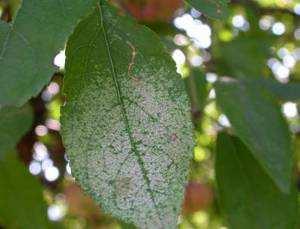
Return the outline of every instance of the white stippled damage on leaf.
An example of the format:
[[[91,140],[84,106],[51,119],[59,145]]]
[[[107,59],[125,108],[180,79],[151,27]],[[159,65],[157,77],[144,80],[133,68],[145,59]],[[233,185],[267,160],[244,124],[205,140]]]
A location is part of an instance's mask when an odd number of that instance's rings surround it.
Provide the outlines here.
[[[176,228],[177,219],[181,206],[193,144],[188,98],[184,91],[184,85],[176,71],[175,65],[154,33],[147,28],[139,25],[127,17],[119,16],[118,12],[104,1],[100,1],[94,12],[80,23],[69,40],[66,52],[67,59],[64,92],[68,100],[62,112],[63,137],[67,152],[70,158],[73,173],[76,179],[82,186],[101,206],[106,212],[136,225],[141,228]]]

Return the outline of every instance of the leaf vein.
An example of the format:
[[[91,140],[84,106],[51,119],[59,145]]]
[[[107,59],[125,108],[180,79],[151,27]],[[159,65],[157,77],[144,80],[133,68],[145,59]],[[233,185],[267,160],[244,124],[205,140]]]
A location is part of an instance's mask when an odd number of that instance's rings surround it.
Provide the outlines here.
[[[103,18],[102,7],[101,5],[102,1],[96,5],[99,12],[99,21],[103,32],[106,48],[107,53],[109,60],[116,91],[118,99],[120,103],[122,112],[122,115],[128,136],[132,151],[133,151],[137,159],[140,168],[146,183],[148,192],[156,210],[156,214],[158,215],[160,221],[163,222],[163,221],[159,213],[158,207],[154,198],[154,195],[152,190],[150,186],[150,180],[142,158],[137,149],[136,144],[132,135],[132,131],[130,126],[128,117],[127,113],[123,99],[122,92],[117,78],[117,74],[111,53],[108,36],[104,23]]]

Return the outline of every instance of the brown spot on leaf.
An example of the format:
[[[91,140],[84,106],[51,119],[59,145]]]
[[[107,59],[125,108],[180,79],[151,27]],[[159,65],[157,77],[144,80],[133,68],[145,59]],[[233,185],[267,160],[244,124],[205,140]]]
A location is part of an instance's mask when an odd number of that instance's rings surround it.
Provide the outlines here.
[[[171,141],[174,142],[179,138],[177,136],[176,133],[173,133],[171,136]]]
[[[116,190],[117,195],[123,197],[121,196],[125,196],[129,193],[132,188],[132,178],[128,177],[120,177],[116,178],[115,184]]]

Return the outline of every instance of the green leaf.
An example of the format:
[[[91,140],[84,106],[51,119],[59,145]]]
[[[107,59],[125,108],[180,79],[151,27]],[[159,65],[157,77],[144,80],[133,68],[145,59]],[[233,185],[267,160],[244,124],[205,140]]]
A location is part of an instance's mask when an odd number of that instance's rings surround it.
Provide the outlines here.
[[[228,78],[224,78],[216,84],[217,102],[229,119],[236,133],[243,141],[251,151],[254,156],[281,190],[288,193],[290,189],[292,166],[292,154],[290,134],[286,123],[281,113],[280,108],[274,99],[272,94],[260,87],[253,84]]]
[[[200,11],[202,13],[210,17],[215,18],[225,18],[228,14],[228,7],[227,9],[228,3],[230,1],[226,0],[186,0],[186,2],[196,9]]]
[[[0,82],[0,106],[13,105],[19,106],[23,104],[31,97],[37,95],[45,84],[50,80],[54,71],[53,59],[58,52],[63,48],[68,36],[72,31],[79,17],[85,14],[91,7],[94,0],[88,0],[84,1],[80,0],[24,0],[22,6],[13,22],[9,24],[0,20],[0,67],[1,71]]]
[[[131,222],[142,228],[156,227],[161,228],[175,228],[180,210],[193,146],[192,127],[187,96],[184,92],[184,83],[176,72],[175,65],[155,34],[146,27],[140,26],[129,18],[121,16],[117,11],[102,0],[97,6],[93,13],[79,24],[68,43],[66,53],[66,75],[64,85],[64,92],[67,98],[66,106],[62,110],[62,133],[64,141],[76,179],[105,211],[128,222]]]
[[[281,83],[273,79],[258,78],[254,79],[252,78],[248,78],[250,79],[242,79],[239,81],[243,81],[247,84],[254,85],[251,87],[256,87],[258,91],[259,90],[267,90],[270,92],[269,93],[273,94],[274,98],[280,102],[290,101],[294,101],[296,102],[300,101],[300,83],[296,82],[285,83]]]
[[[194,68],[192,68],[190,73],[189,76],[184,79],[186,87],[186,89],[189,95],[191,103],[192,111],[193,116],[196,122],[201,118],[203,110],[206,104],[206,99],[208,95],[207,82],[204,74],[201,70]]]
[[[30,106],[26,105],[21,108],[7,107],[0,109],[0,159],[4,156],[1,156],[9,151],[13,150],[16,144],[24,134],[28,131],[32,124],[33,118],[32,110]]]
[[[220,47],[220,57],[224,64],[220,70],[221,74],[228,75],[233,77],[246,78],[260,78],[263,74],[266,67],[266,63],[268,58],[270,54],[270,47],[273,41],[272,37],[268,35],[262,35],[244,36],[240,35],[240,36],[230,42],[222,43]]]
[[[260,80],[253,82],[263,86],[276,96],[279,100],[284,101],[300,101],[300,83],[292,83],[294,82],[288,83],[281,83],[274,80],[269,80],[263,79],[265,80]]]
[[[225,217],[228,221],[230,229],[260,229],[264,228],[281,229],[296,229],[297,205],[297,197],[294,185],[291,193],[287,194],[280,192],[269,177],[264,172],[251,153],[246,147],[238,138],[230,136],[222,132],[218,137],[217,143],[216,170],[216,178],[218,187],[219,201]]]
[[[29,174],[28,170],[19,162],[14,154],[8,154],[3,161],[0,161],[0,225],[7,226],[4,228],[17,228],[21,229],[40,228],[48,228],[48,224],[46,214],[47,210],[43,197],[42,188],[38,180]]]

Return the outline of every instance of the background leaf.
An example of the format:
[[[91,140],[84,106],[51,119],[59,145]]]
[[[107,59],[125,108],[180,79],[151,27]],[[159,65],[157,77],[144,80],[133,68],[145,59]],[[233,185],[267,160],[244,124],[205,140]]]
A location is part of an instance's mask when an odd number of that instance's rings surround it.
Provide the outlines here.
[[[224,42],[220,44],[220,49],[218,55],[220,62],[218,69],[223,75],[228,75],[232,77],[247,78],[260,78],[263,74],[265,70],[267,60],[270,55],[270,47],[274,39],[269,35],[259,33],[251,36],[241,35],[229,42]]]
[[[266,90],[271,94],[274,96],[275,100],[277,100],[280,102],[290,101],[294,101],[296,102],[300,101],[300,83],[298,82],[281,83],[273,79],[258,78],[254,79],[249,78],[247,79],[239,79],[239,81],[244,83],[245,84],[251,85],[259,90]]]
[[[300,101],[300,84],[299,82],[295,83],[291,82],[292,83],[280,83],[274,80],[261,80],[263,79],[253,82],[262,86],[263,86],[266,88],[276,96],[279,100],[284,101]]]
[[[42,188],[37,179],[30,175],[27,169],[18,160],[14,154],[8,154],[5,159],[0,161],[0,196],[3,198],[0,198],[0,223],[8,228],[18,228],[22,229],[37,228],[49,228],[49,226],[46,215],[47,210],[46,205],[43,199]]]
[[[0,109],[0,160],[5,153],[14,149],[15,145],[20,139],[30,128],[32,124],[33,118],[32,110],[30,106],[26,105],[21,108],[7,107]]]
[[[49,227],[46,216],[46,205],[43,199],[42,191],[42,187],[36,179],[32,177],[22,163],[17,159],[16,155],[10,152],[13,152],[16,144],[25,133],[31,127],[33,119],[33,114],[30,106],[26,105],[21,108],[7,107],[0,109],[0,197],[0,223],[8,228],[32,228],[33,226],[37,228],[47,228]]]
[[[70,159],[73,174],[82,186],[95,200],[106,211],[117,217],[134,223],[141,228],[147,228],[155,226],[159,228],[175,228],[177,221],[177,217],[180,211],[193,144],[188,98],[184,92],[184,85],[175,69],[175,65],[155,34],[145,27],[139,26],[127,17],[122,17],[104,1],[100,1],[94,12],[80,23],[68,42],[67,49],[66,77],[63,88],[67,98],[67,104],[63,109],[62,123],[64,143]]]
[[[208,95],[207,82],[204,74],[201,70],[194,68],[192,68],[190,74],[184,79],[186,87],[187,92],[190,98],[191,104],[191,108],[195,124],[196,123],[197,124],[202,116],[202,113],[204,108],[206,104],[206,100]]]
[[[292,159],[291,140],[287,124],[283,118],[279,107],[275,102],[272,95],[268,91],[264,90],[260,87],[256,87],[255,84],[250,84],[243,81],[237,81],[233,79],[225,78],[216,83],[217,102],[229,119],[236,133],[243,141],[251,151],[255,157],[281,190],[289,193],[292,168]]]
[[[228,12],[227,6],[228,2],[227,0],[186,0],[186,2],[196,9],[198,10],[202,13],[210,17],[215,18],[224,18],[227,16]]]
[[[285,194],[279,191],[272,181],[253,157],[251,153],[246,147],[238,138],[230,136],[224,133],[218,135],[217,146],[217,152],[215,168],[220,204],[231,229],[238,229],[242,228],[247,229],[259,229],[263,228],[286,229],[291,229],[296,228],[297,206],[297,194],[294,186],[290,194]]]
[[[0,106],[11,105],[15,105],[19,106],[23,104],[30,98],[38,94],[42,88],[50,79],[54,71],[53,60],[56,54],[63,48],[67,38],[75,26],[78,19],[87,12],[95,1],[91,0],[82,1],[80,0],[55,0],[51,1],[45,0],[24,0],[15,20],[10,24],[0,20],[0,66],[1,70],[0,85]]]

